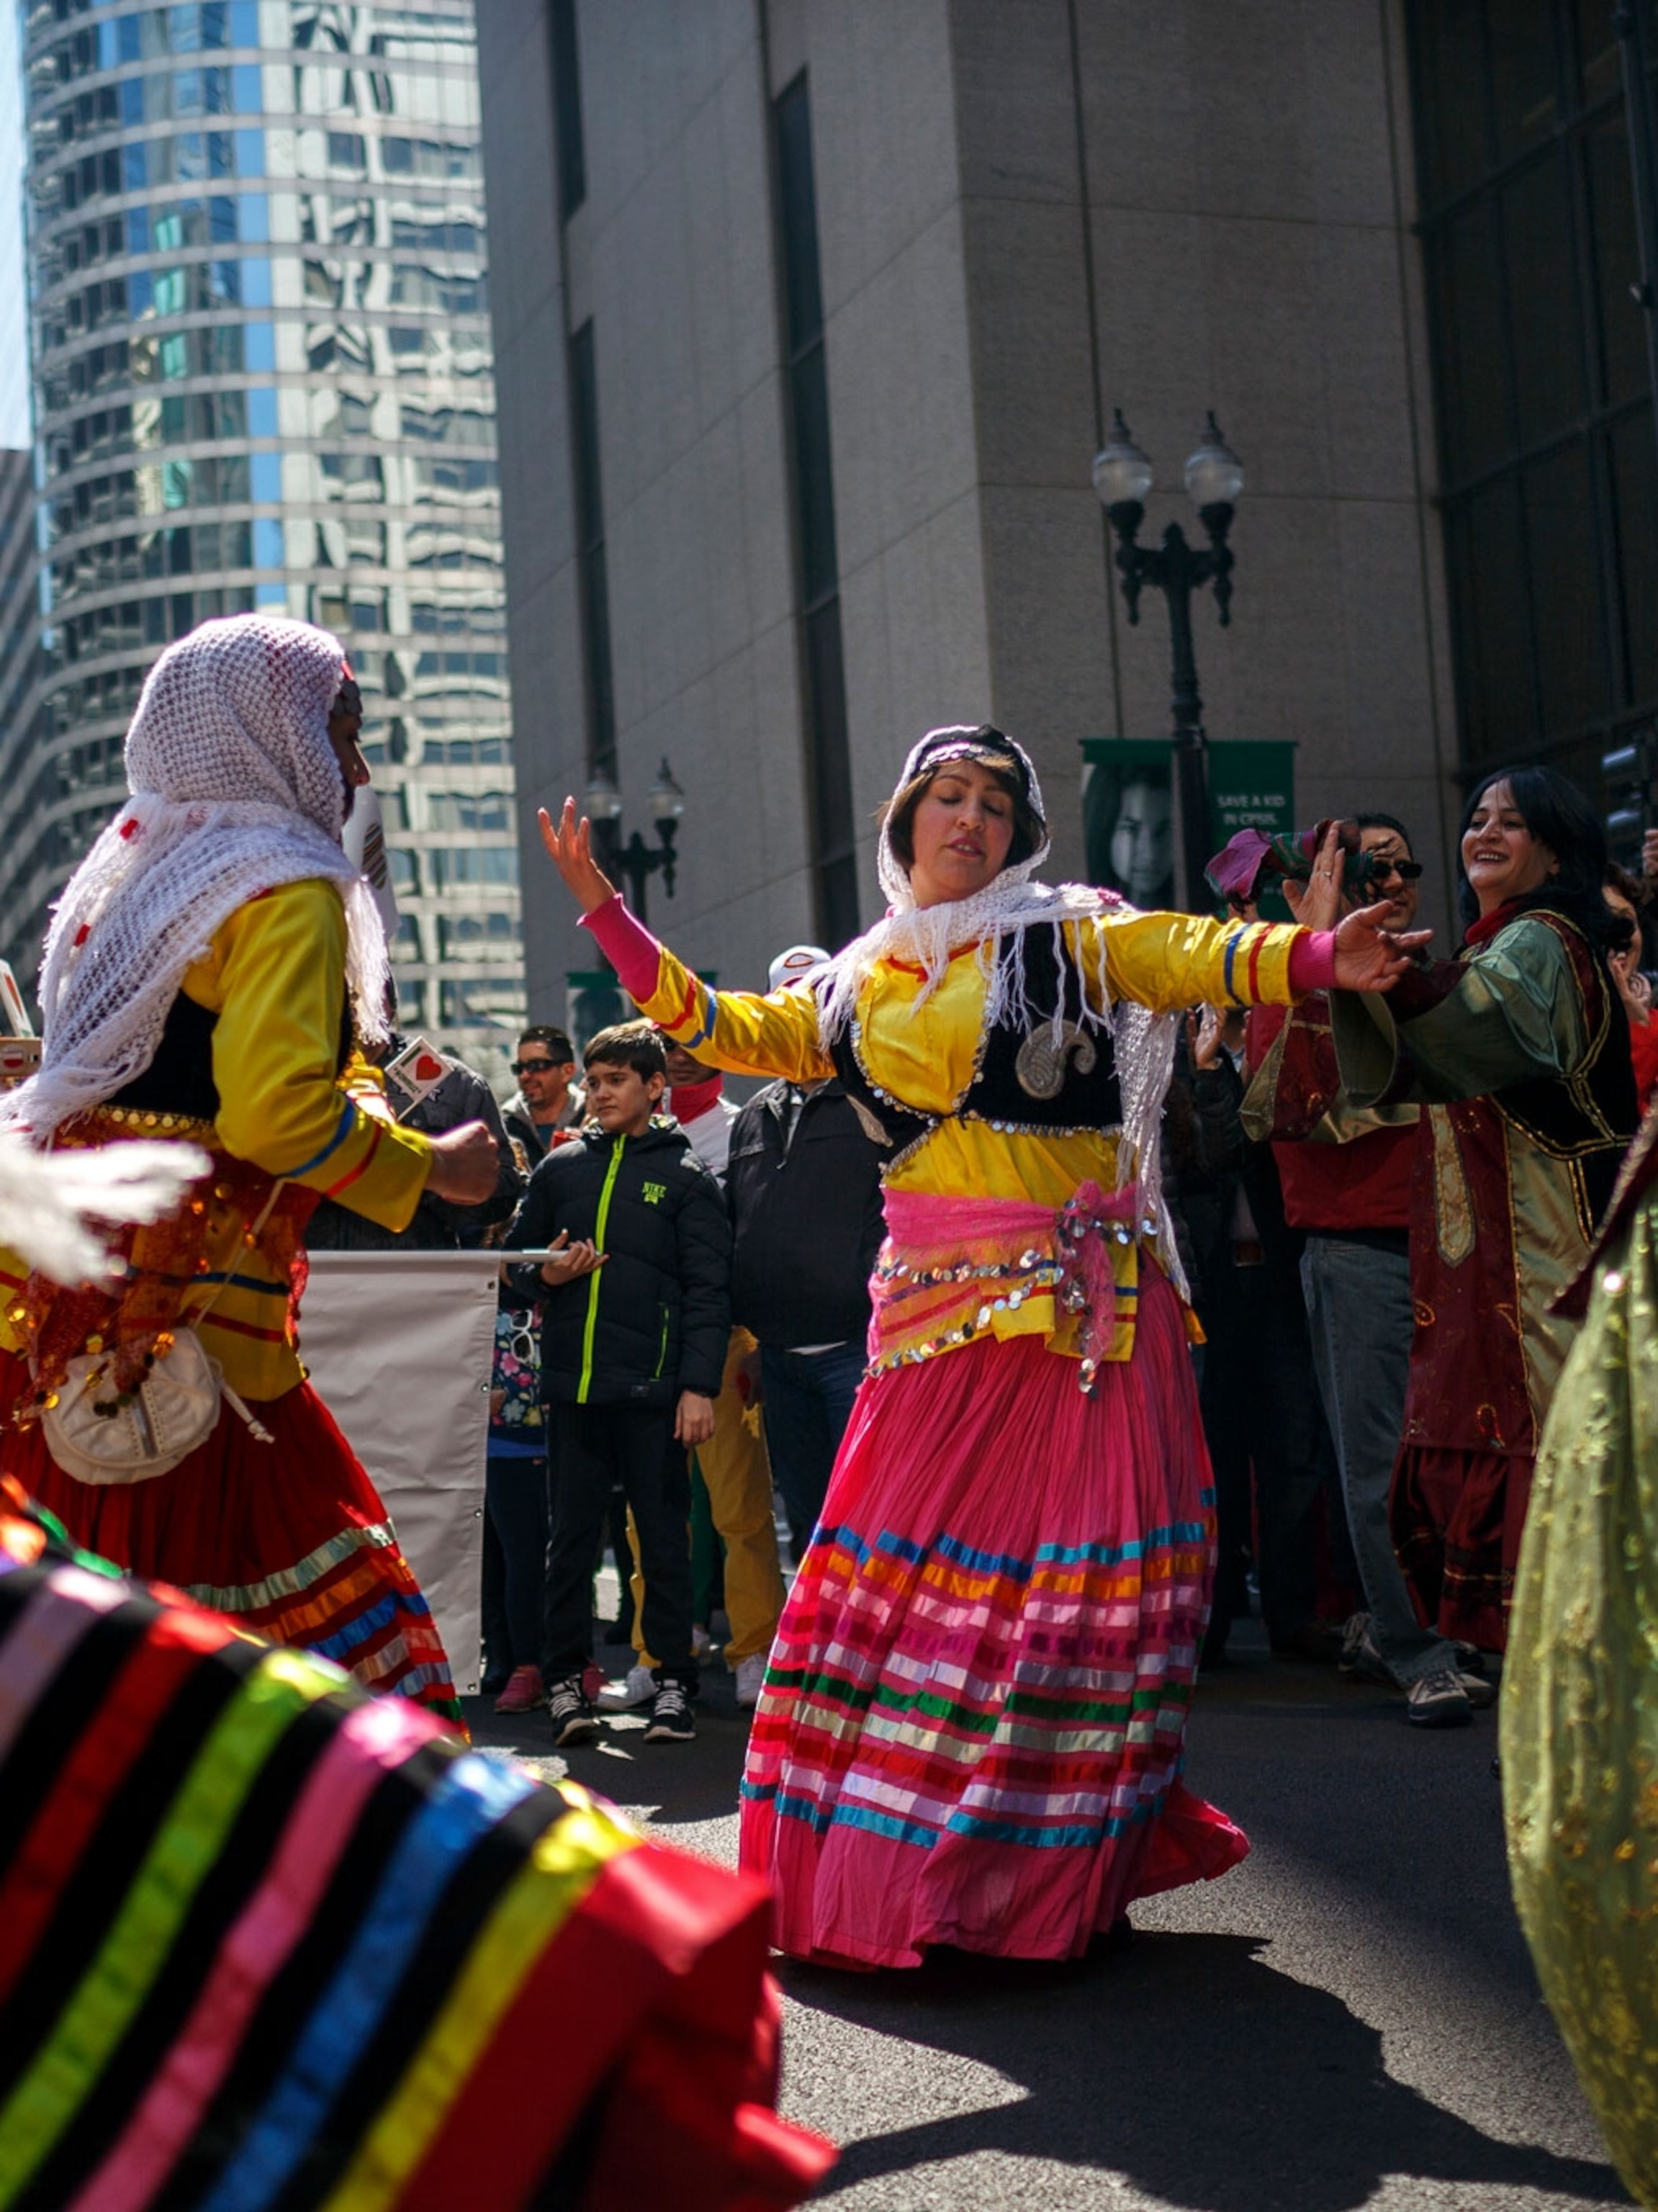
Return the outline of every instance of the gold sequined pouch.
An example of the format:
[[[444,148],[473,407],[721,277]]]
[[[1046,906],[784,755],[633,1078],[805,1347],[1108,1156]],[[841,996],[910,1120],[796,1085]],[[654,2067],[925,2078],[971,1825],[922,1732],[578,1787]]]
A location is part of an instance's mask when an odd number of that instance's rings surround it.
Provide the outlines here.
[[[64,1381],[46,1401],[40,1416],[44,1440],[54,1462],[72,1477],[93,1486],[131,1485],[167,1474],[210,1435],[218,1420],[222,1402],[228,1402],[258,1442],[271,1443],[273,1437],[224,1379],[220,1364],[206,1350],[196,1329],[223,1290],[222,1281],[208,1301],[169,1332],[172,1342],[156,1352],[131,1388],[118,1388],[111,1352],[84,1352],[69,1359]],[[283,1184],[275,1183],[251,1235],[255,1240],[269,1218]]]

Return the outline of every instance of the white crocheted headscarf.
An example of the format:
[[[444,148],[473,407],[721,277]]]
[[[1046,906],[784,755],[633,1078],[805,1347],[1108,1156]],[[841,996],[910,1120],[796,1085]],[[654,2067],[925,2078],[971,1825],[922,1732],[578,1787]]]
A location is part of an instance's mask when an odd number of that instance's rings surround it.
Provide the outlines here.
[[[54,909],[40,979],[45,1038],[40,1071],[0,1102],[0,1125],[16,1124],[42,1143],[64,1119],[108,1099],[151,1063],[185,971],[208,951],[221,923],[259,891],[318,877],[340,884],[349,921],[348,981],[358,1036],[368,1043],[385,1040],[388,958],[384,931],[368,887],[342,848],[345,784],[328,732],[328,714],[343,682],[344,655],[335,638],[308,624],[253,615],[205,623],[166,650],[149,672],[125,743],[131,797],[96,842]]]
[[[1100,915],[1132,911],[1114,891],[1073,884],[1049,886],[1033,880],[1050,849],[1043,798],[1034,764],[1023,746],[988,724],[945,726],[928,732],[909,752],[894,790],[895,802],[924,771],[961,759],[978,760],[1009,776],[1042,829],[1035,848],[1023,860],[1004,867],[987,887],[969,897],[920,908],[890,834],[891,805],[879,841],[877,873],[892,904],[886,916],[808,979],[818,999],[820,1037],[827,1048],[853,1018],[861,988],[878,961],[891,958],[921,967],[925,978],[917,1005],[938,987],[955,953],[976,942],[978,963],[987,982],[986,1027],[1010,1022],[1028,1030],[1048,1020],[1054,1050],[1064,1050],[1065,1009],[1037,1010],[1029,1005],[1023,947],[1024,930],[1041,924],[1051,927],[1056,960],[1064,963],[1063,925]],[[1178,1021],[1130,1000],[1111,1000],[1102,932],[1099,934],[1094,1000],[1080,1011],[1083,1024],[1110,1033],[1121,1094],[1123,1118],[1118,1149],[1118,1187],[1138,1181],[1143,1216],[1152,1224],[1166,1269],[1185,1293],[1185,1277],[1161,1200],[1160,1124],[1178,1036]],[[1014,939],[1005,958],[1003,939]]]

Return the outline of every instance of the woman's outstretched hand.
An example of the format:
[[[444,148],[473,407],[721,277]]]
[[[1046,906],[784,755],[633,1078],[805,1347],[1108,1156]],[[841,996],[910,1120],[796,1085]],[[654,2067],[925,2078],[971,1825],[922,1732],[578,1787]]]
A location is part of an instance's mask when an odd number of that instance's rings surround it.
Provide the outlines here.
[[[1389,934],[1382,926],[1392,911],[1390,902],[1383,901],[1356,909],[1345,916],[1336,928],[1334,947],[1334,982],[1338,988],[1370,992],[1388,991],[1411,963],[1411,956],[1427,945],[1431,936],[1431,930]]]
[[[545,808],[538,810],[538,820],[544,843],[560,875],[584,912],[593,913],[616,896],[616,889],[592,859],[591,823],[584,815],[578,822],[574,800],[567,797],[556,825]]]

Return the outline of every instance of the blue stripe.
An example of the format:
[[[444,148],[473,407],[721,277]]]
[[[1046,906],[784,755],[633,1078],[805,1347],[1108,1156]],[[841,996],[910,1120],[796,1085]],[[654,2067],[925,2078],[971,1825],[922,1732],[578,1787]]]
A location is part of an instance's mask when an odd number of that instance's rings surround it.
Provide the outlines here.
[[[351,2071],[378,2030],[456,1871],[486,1834],[538,1786],[526,1774],[469,1753],[453,1762],[401,1839],[340,1968],[313,2010],[291,2059],[200,2212],[267,2212],[299,2169]]]
[[[930,1547],[884,1529],[871,1544],[846,1525],[831,1531],[831,1540],[854,1554],[859,1568],[877,1552],[919,1566],[931,1552],[975,1571],[990,1572],[1023,1581],[1029,1580],[1036,1565],[1114,1565],[1180,1545],[1204,1541],[1210,1533],[1203,1522],[1169,1523],[1147,1532],[1141,1539],[1120,1546],[1096,1544],[1040,1546],[1029,1562],[1011,1555],[981,1551],[940,1534]]]
[[[1241,1006],[1246,1003],[1236,993],[1233,981],[1234,963],[1244,932],[1241,929],[1234,932],[1227,939],[1224,963],[1224,981],[1225,989],[1235,1003]]]
[[[328,1638],[307,1644],[307,1649],[347,1666],[350,1652],[384,1626],[390,1625],[401,1609],[412,1614],[426,1615],[428,1606],[413,1593],[399,1592],[386,1596]]]
[[[702,994],[703,1007],[701,1026],[689,1035],[678,1040],[688,1049],[694,1050],[696,1046],[712,1037],[715,1025],[718,1002],[716,992],[704,985],[698,985]]]
[[[1138,1808],[1132,1816],[1110,1815],[1098,1821],[1054,1828],[1037,1827],[1014,1821],[986,1819],[958,1811],[950,1816],[946,1832],[986,1841],[1012,1844],[1031,1848],[1094,1847],[1105,1839],[1115,1839],[1144,1824],[1162,1809],[1163,1797],[1161,1792],[1156,1801]]]
[[[312,1159],[282,1171],[286,1179],[293,1180],[310,1173],[329,1158],[350,1133],[355,1125],[358,1109],[349,1097],[343,1102],[339,1122],[328,1143]]]

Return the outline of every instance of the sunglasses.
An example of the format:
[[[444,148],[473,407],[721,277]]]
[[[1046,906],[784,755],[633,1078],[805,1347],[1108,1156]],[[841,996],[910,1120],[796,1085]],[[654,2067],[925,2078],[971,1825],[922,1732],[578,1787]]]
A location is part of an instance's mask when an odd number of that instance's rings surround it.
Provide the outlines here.
[[[511,1064],[511,1072],[519,1076],[532,1073],[538,1074],[551,1072],[560,1064],[547,1058],[514,1062]]]
[[[1424,872],[1424,865],[1412,860],[1398,860],[1382,859],[1371,855],[1367,872],[1371,881],[1385,880],[1395,875],[1407,883],[1419,879]]]

